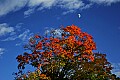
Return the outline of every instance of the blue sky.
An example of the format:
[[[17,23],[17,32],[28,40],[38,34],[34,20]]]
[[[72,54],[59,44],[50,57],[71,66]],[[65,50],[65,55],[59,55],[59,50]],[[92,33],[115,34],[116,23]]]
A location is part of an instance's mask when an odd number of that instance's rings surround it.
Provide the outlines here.
[[[0,0],[0,76],[1,80],[13,80],[13,78],[12,73],[17,71],[17,63],[16,59],[15,59],[18,54],[22,54],[24,51],[23,45],[26,43],[31,35],[38,33],[42,35],[44,34],[45,30],[53,28],[58,28],[61,26],[65,26],[71,25],[73,24],[79,26],[82,30],[82,31],[86,32],[90,34],[94,37],[94,41],[96,42],[97,48],[96,52],[100,51],[99,52],[107,54],[107,57],[108,61],[112,63],[115,68],[112,72],[120,76],[120,58],[119,60],[120,54],[120,0]],[[79,18],[78,14],[81,14],[81,17]]]

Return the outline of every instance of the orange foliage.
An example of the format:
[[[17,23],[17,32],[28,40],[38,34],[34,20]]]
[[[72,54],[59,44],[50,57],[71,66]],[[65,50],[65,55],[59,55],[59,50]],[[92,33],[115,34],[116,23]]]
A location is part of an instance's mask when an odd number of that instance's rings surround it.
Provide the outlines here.
[[[68,26],[65,28],[60,29],[64,31],[62,33],[60,37],[60,38],[54,36],[41,38],[41,36],[37,35],[34,36],[34,38],[31,38],[30,41],[32,44],[33,45],[35,45],[35,49],[33,53],[35,54],[29,54],[29,56],[23,56],[21,55],[17,57],[19,63],[21,61],[20,65],[18,66],[22,66],[24,63],[28,63],[30,59],[31,60],[35,60],[36,58],[40,58],[40,54],[41,55],[47,59],[52,57],[56,55],[56,56],[60,56],[65,58],[68,59],[72,59],[73,61],[75,54],[81,54],[81,56],[79,56],[78,60],[82,60],[84,58],[88,59],[92,61],[94,61],[94,58],[92,50],[95,50],[96,48],[95,42],[93,40],[92,36],[85,32],[82,32],[80,28],[74,25],[70,26]],[[39,53],[38,50],[41,50]],[[42,64],[42,61],[39,63]],[[39,39],[38,41],[36,40]],[[37,65],[39,65],[38,63]]]
[[[45,65],[49,66],[49,68],[52,68],[51,71],[52,72],[54,66],[55,68],[55,64],[58,64],[58,62],[63,66],[66,64],[67,66],[68,64],[66,62],[67,60],[69,64],[69,61],[76,62],[74,63],[70,63],[76,65],[75,63],[80,62],[88,66],[84,66],[83,64],[83,68],[87,68],[91,66],[88,65],[92,65],[91,63],[101,64],[99,63],[103,60],[97,60],[98,58],[95,59],[95,54],[94,56],[93,50],[97,49],[96,48],[96,45],[94,41],[93,42],[93,37],[87,33],[86,32],[82,32],[80,28],[74,25],[70,26],[65,27],[67,28],[61,28],[61,33],[59,33],[59,37],[56,33],[55,35],[55,31],[51,31],[49,35],[51,36],[42,37],[38,35],[35,35],[32,39],[31,37],[30,42],[27,48],[31,50],[33,52],[31,53],[24,53],[24,55],[18,55],[17,58],[18,63],[19,61],[18,69],[24,69],[24,67],[26,64],[30,64],[38,69],[42,68],[40,67],[45,67]],[[46,77],[46,75],[44,74],[40,74],[41,77]],[[46,68],[46,71],[47,69],[49,74],[50,70]],[[101,59],[105,59],[105,57],[101,55],[100,56],[104,57]],[[62,58],[61,63],[59,60]],[[107,68],[105,69],[109,71],[108,69]],[[73,65],[68,65],[70,66],[72,66]],[[94,67],[90,69],[92,69],[95,67],[93,66]],[[97,56],[99,55],[98,53]],[[58,60],[57,59],[55,58],[58,58]],[[61,66],[56,66],[59,67]],[[90,67],[88,70],[89,71]],[[63,60],[65,61],[62,61]],[[84,63],[85,62],[87,63]],[[82,67],[82,64],[81,65]]]
[[[24,69],[24,65],[30,63],[31,61],[32,66],[39,68],[44,65],[49,64],[49,60],[47,59],[50,59],[55,56],[61,57],[66,59],[70,59],[74,61],[76,60],[74,60],[75,54],[82,54],[81,55],[81,56],[79,55],[78,60],[81,61],[85,58],[90,60],[93,61],[94,61],[94,58],[92,50],[95,50],[96,48],[95,42],[93,40],[92,36],[84,32],[82,32],[80,28],[74,25],[71,26],[67,26],[66,28],[62,28],[63,32],[60,37],[60,38],[54,36],[48,37],[46,37],[42,38],[41,36],[37,35],[33,36],[35,37],[30,39],[30,43],[31,47],[33,44],[34,46],[33,50],[34,49],[32,54],[25,53],[24,55],[19,55],[17,58],[17,59],[19,63],[18,67],[20,70],[20,68]],[[41,74],[41,76],[44,76],[44,74]],[[37,63],[36,60],[39,60]],[[42,51],[39,51],[40,50]]]

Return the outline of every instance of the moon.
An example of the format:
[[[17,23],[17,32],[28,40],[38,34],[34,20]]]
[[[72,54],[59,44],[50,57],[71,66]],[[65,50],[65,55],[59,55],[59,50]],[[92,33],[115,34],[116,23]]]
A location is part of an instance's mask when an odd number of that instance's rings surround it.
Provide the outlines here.
[[[81,14],[78,14],[79,19],[81,16]]]

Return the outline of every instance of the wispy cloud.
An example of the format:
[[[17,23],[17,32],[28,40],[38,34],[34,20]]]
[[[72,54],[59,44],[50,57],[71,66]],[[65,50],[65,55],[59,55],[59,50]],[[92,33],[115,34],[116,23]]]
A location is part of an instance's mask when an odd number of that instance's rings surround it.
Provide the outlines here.
[[[120,63],[113,63],[112,66],[113,68],[112,73],[117,75],[117,77],[120,77]]]
[[[54,5],[57,1],[55,0],[29,0],[28,5],[30,7],[34,7],[42,5],[40,6],[44,8],[49,8]],[[58,1],[59,1],[60,0],[58,0]]]
[[[28,4],[28,5],[30,8],[30,9],[29,8],[27,12],[29,12],[30,11],[30,15],[31,13],[31,8],[34,8],[35,11],[35,9],[39,11],[40,10],[53,8],[51,7],[57,7],[63,9],[65,9],[65,12],[63,12],[63,16],[64,15],[68,13],[71,13],[80,8],[84,7],[85,4],[81,1],[83,0],[35,0],[37,1],[33,0],[30,0]],[[26,15],[25,12],[24,15]],[[29,15],[28,13],[26,14]]]
[[[63,30],[59,29],[52,28],[48,27],[50,28],[46,27],[45,30],[45,31],[44,35],[47,36],[45,35],[50,36],[51,32],[54,32],[54,37],[59,37],[60,39],[61,34],[62,36]]]
[[[0,48],[0,55],[2,55],[4,53],[5,49],[4,48]]]
[[[65,11],[61,14],[65,15],[69,13],[74,13],[76,11],[74,10],[68,10],[70,11]]]
[[[24,12],[25,18],[28,17],[33,13],[34,13],[34,8],[30,8],[32,9],[28,9],[28,10]]]
[[[59,5],[57,6],[60,6],[62,8],[71,10],[78,9],[81,7],[83,7],[85,4],[81,1],[83,0],[60,0],[59,4],[58,2]]]
[[[82,10],[90,8],[93,4],[94,3],[91,3],[87,4],[84,6],[80,8]]]
[[[85,0],[2,0],[0,3],[0,16],[2,16],[8,14],[9,12],[13,12],[19,10],[24,7],[26,7],[29,9],[25,11],[24,14],[26,16],[28,16],[36,11],[42,10],[45,9],[50,9],[54,7],[60,8],[65,10],[65,12],[63,14],[69,13],[70,11],[70,13],[75,11],[78,10],[90,8],[92,5],[96,3],[96,4],[111,5],[113,3],[115,3],[120,2],[120,0],[86,0],[87,2],[86,4]]]
[[[17,39],[21,40],[22,41],[27,41],[32,34],[32,32],[31,34],[29,29],[24,30],[26,31],[19,33],[21,34],[15,34],[6,38],[0,41],[13,41]]]
[[[20,44],[25,42],[29,40],[28,39],[32,36],[33,33],[32,32],[31,33],[29,29],[25,29],[23,26],[22,28],[23,24],[24,23],[19,23],[15,26],[13,27],[9,27],[7,23],[2,23],[4,24],[0,24],[1,25],[0,28],[0,36],[2,36],[0,37],[4,36],[3,39],[1,38],[0,41],[5,41],[3,42],[8,41],[12,41],[17,40],[21,42],[22,43],[18,43]],[[19,44],[17,43],[16,43],[17,45]],[[8,35],[6,35],[7,33]],[[8,33],[9,33],[10,34],[8,34]]]
[[[17,35],[19,36],[16,38],[22,39],[20,40],[24,41],[29,39],[29,35],[30,31],[28,28],[27,30],[22,33],[23,34]]]
[[[112,5],[110,4],[115,3],[120,2],[120,0],[88,0],[91,2],[99,4],[103,4]]]
[[[19,39],[21,41],[18,43],[16,43],[16,46],[18,46],[22,44],[26,44],[26,42],[28,42],[31,36],[32,38],[33,34],[29,29],[26,29],[25,31],[17,36],[16,39]]]
[[[7,35],[5,34],[11,33],[11,35],[13,31],[14,33],[14,28],[12,27],[8,27],[10,26],[6,23],[2,23],[1,25],[0,23],[0,36]]]
[[[7,13],[12,12],[19,10],[25,6],[28,1],[29,0],[4,0],[0,1],[0,16],[6,15]]]
[[[10,36],[0,41],[12,41],[17,39],[17,36],[13,35],[15,36]]]

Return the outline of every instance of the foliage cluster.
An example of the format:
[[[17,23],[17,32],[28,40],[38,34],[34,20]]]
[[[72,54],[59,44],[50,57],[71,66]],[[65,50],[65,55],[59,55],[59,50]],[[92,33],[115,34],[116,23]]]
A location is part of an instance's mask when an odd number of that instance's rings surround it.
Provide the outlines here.
[[[47,34],[44,36],[42,36],[36,35],[30,38],[29,43],[24,47],[32,52],[30,53],[26,52],[22,55],[18,55],[17,58],[16,58],[19,64],[18,65],[19,72],[14,74],[16,74],[16,75],[15,79],[18,80],[88,80],[108,80],[112,78],[113,78],[112,75],[111,71],[112,69],[111,64],[107,61],[106,56],[105,54],[98,53],[94,53],[93,50],[96,50],[96,45],[94,41],[92,36],[85,32],[82,32],[80,28],[74,25],[70,26],[68,26],[65,28],[63,27],[58,30],[59,29],[53,30],[52,30]],[[23,71],[26,65],[31,65],[37,69],[33,72],[29,72],[23,73]]]

